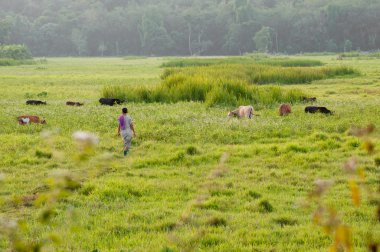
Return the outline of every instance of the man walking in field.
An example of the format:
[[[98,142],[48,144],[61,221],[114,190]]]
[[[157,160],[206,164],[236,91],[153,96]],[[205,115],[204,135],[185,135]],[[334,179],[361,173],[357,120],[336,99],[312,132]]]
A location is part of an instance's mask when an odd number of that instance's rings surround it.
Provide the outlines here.
[[[127,155],[131,146],[132,136],[135,137],[136,135],[132,119],[128,114],[128,109],[123,107],[122,111],[122,115],[118,118],[119,127],[118,125],[118,133],[122,138],[124,142],[124,156],[128,156]]]

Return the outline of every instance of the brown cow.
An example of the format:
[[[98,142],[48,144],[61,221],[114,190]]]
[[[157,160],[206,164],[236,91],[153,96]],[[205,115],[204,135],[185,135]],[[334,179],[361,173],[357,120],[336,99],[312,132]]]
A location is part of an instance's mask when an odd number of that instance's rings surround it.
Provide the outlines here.
[[[85,104],[77,102],[68,101],[67,100],[66,105],[71,106],[82,106]]]
[[[291,106],[288,104],[281,104],[279,108],[279,112],[280,116],[285,116],[291,113]]]
[[[46,124],[46,121],[44,120],[42,120],[37,116],[24,115],[22,116],[17,117],[17,120],[20,125],[24,125],[33,123],[40,124]]]
[[[253,106],[250,105],[246,106],[238,106],[240,107],[228,113],[228,117],[236,117],[241,118],[246,117],[250,119],[252,118],[253,114],[254,111]]]

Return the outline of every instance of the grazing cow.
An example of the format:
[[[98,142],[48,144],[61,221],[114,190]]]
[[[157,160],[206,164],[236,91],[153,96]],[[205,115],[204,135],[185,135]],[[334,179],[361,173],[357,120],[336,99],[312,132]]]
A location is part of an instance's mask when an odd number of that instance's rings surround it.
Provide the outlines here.
[[[98,101],[102,104],[100,105],[106,105],[113,106],[116,102],[116,104],[120,104],[124,101],[119,100],[121,99],[109,98],[102,98]]]
[[[241,118],[246,117],[250,119],[252,118],[254,109],[252,109],[254,108],[250,105],[246,106],[238,106],[240,107],[228,113],[228,117],[236,117]]]
[[[319,112],[325,114],[330,114],[331,116],[332,112],[333,111],[331,111],[325,107],[309,106],[305,108],[305,113],[315,113]]]
[[[46,102],[41,101],[37,100],[27,100],[26,103],[28,105],[46,105]]]
[[[305,102],[314,102],[318,99],[315,97],[309,97],[311,98],[307,97],[302,97],[302,100]]]
[[[84,104],[83,103],[75,102],[68,101],[67,100],[66,105],[71,106],[83,106]]]
[[[281,104],[279,108],[279,112],[280,116],[285,116],[291,113],[291,106],[288,104]]]
[[[33,123],[40,124],[46,124],[46,122],[45,120],[41,120],[38,116],[34,116],[25,115],[17,117],[17,120],[20,125],[24,125]]]

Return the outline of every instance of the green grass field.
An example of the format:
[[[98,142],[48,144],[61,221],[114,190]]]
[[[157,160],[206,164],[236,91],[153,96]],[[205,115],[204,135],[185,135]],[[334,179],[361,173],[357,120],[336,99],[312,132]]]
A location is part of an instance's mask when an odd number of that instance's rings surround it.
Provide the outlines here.
[[[42,247],[42,251],[327,251],[333,240],[311,219],[315,204],[310,208],[302,207],[317,178],[336,181],[324,198],[326,205],[336,208],[340,219],[351,228],[354,251],[367,251],[370,234],[376,242],[380,242],[380,226],[375,217],[377,203],[369,196],[379,188],[379,168],[374,160],[380,157],[379,129],[372,136],[376,149],[371,156],[362,148],[363,139],[346,134],[352,126],[364,127],[370,123],[380,127],[380,59],[363,59],[335,60],[336,56],[324,56],[297,56],[293,58],[319,60],[326,66],[349,66],[361,71],[360,75],[332,78],[301,85],[285,85],[285,89],[297,88],[318,99],[315,105],[326,106],[336,113],[332,116],[304,113],[305,103],[293,104],[293,113],[286,117],[278,116],[277,106],[255,111],[260,115],[250,120],[227,119],[228,107],[207,107],[199,102],[159,103],[127,103],[137,134],[127,159],[122,156],[122,141],[117,135],[117,118],[123,106],[100,106],[98,102],[103,87],[108,85],[151,86],[158,85],[163,69],[161,65],[169,60],[162,58],[48,58],[46,64],[0,67],[0,224],[18,220],[20,224],[17,234],[21,241],[36,244],[53,235],[58,239],[57,243],[48,242]],[[53,194],[47,185],[58,171],[65,171],[82,185],[62,199],[52,203],[37,204],[34,200],[47,192]],[[359,164],[365,171],[367,190],[361,190],[361,206],[353,206],[348,182],[349,176],[342,169],[344,162],[352,156],[357,157]],[[78,160],[78,149],[71,135],[79,129],[96,133],[100,141],[87,160]],[[24,114],[37,115],[46,119],[47,125],[17,125],[16,117]],[[13,251],[11,236],[0,232],[0,251]],[[39,221],[41,213],[51,205],[54,213],[47,224]],[[47,101],[47,106],[26,106],[25,101],[30,98]],[[84,107],[71,107],[64,105],[67,100],[85,102]]]

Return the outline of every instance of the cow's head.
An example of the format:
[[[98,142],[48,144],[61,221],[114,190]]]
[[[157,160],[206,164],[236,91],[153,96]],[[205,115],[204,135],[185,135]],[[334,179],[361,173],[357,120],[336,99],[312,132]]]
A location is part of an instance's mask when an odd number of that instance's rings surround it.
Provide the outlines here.
[[[21,118],[17,118],[17,120],[20,125],[24,125],[24,123]]]
[[[238,115],[236,112],[232,111],[230,111],[228,114],[229,119],[230,118],[239,116]]]
[[[46,124],[46,120],[41,120],[41,124]]]

